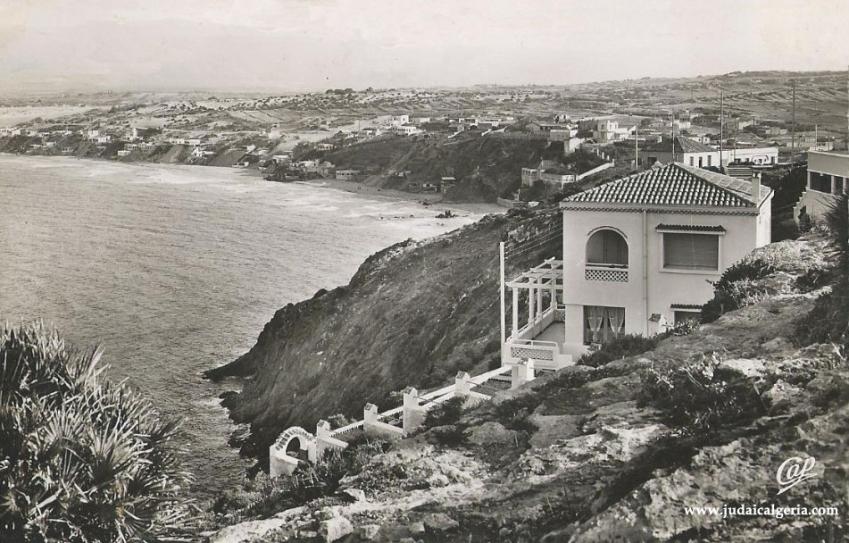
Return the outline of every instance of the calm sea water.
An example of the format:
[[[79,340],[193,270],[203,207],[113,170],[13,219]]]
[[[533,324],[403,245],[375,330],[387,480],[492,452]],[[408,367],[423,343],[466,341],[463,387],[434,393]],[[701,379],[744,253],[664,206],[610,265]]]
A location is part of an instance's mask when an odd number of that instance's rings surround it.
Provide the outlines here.
[[[374,200],[340,191],[303,185],[271,183],[234,170],[185,166],[131,165],[66,158],[43,158],[0,155],[0,319],[13,323],[40,318],[56,326],[78,346],[103,345],[111,379],[124,379],[150,396],[163,415],[182,419],[189,466],[198,479],[198,490],[206,494],[239,481],[246,464],[225,443],[233,428],[216,398],[223,390],[237,388],[239,383],[212,384],[200,378],[203,371],[234,359],[252,346],[261,329],[279,307],[312,296],[316,290],[346,283],[366,256],[390,244],[411,237],[424,238],[461,226],[476,217],[436,221],[434,212],[413,203]]]

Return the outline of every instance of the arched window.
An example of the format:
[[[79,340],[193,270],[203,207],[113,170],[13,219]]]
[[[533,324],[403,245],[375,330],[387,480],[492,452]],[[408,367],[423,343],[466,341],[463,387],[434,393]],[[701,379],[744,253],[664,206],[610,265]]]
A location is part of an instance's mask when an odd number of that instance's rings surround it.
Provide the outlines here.
[[[586,250],[586,260],[587,264],[615,267],[628,267],[628,246],[626,241],[622,235],[616,231],[608,229],[601,229],[592,234],[587,243]]]

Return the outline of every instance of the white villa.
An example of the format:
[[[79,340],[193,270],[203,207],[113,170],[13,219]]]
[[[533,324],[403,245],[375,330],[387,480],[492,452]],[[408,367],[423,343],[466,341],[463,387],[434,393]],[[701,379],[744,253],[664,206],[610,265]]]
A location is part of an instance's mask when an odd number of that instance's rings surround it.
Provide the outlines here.
[[[622,334],[654,335],[698,315],[701,306],[713,296],[711,281],[716,281],[724,270],[753,250],[770,242],[772,190],[761,186],[759,177],[743,180],[676,162],[621,178],[561,201],[563,261],[549,259],[505,284],[512,292],[512,314],[506,321],[512,325],[501,353],[505,364],[531,359],[537,368],[558,368],[572,363],[578,356]],[[509,300],[503,311],[509,314]]]

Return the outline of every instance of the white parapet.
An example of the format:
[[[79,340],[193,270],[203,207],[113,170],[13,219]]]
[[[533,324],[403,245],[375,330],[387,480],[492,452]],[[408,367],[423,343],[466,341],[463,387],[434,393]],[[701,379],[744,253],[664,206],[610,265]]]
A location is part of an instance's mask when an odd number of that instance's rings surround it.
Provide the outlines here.
[[[512,366],[511,375],[511,389],[516,389],[528,382],[534,380],[535,376],[534,373],[534,362],[531,358],[514,363]]]
[[[320,420],[317,424],[316,429],[316,433],[315,444],[309,452],[311,462],[315,463],[322,460],[326,451],[330,450],[340,452],[348,447],[348,443],[339,439],[332,437],[331,432],[330,423],[324,420]]]
[[[366,434],[376,436],[392,439],[399,439],[403,438],[405,434],[403,429],[391,425],[383,422],[378,419],[378,409],[376,405],[369,403],[364,408],[364,423],[363,427]]]
[[[275,478],[285,475],[287,476],[292,474],[297,467],[299,461],[285,453],[285,450],[282,451],[271,446],[269,460],[269,474],[271,478]]]
[[[403,391],[403,410],[402,419],[403,429],[406,434],[411,434],[416,430],[424,423],[426,416],[426,409],[420,405],[419,396],[418,392],[414,387],[409,387]]]

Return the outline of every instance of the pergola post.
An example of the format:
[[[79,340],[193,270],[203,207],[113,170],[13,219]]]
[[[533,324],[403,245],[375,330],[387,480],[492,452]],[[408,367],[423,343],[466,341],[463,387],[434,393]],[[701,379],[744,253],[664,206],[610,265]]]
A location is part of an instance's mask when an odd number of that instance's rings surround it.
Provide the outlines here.
[[[535,319],[535,310],[536,312],[535,303],[536,299],[535,294],[534,284],[531,282],[528,292],[529,306],[528,319],[527,323],[529,326],[532,325]]]
[[[512,305],[512,325],[511,336],[515,336],[519,330],[518,321],[519,292],[517,287],[511,287],[513,304]]]
[[[543,312],[543,308],[542,283],[540,283],[536,290],[537,300],[537,320],[541,320]]]

